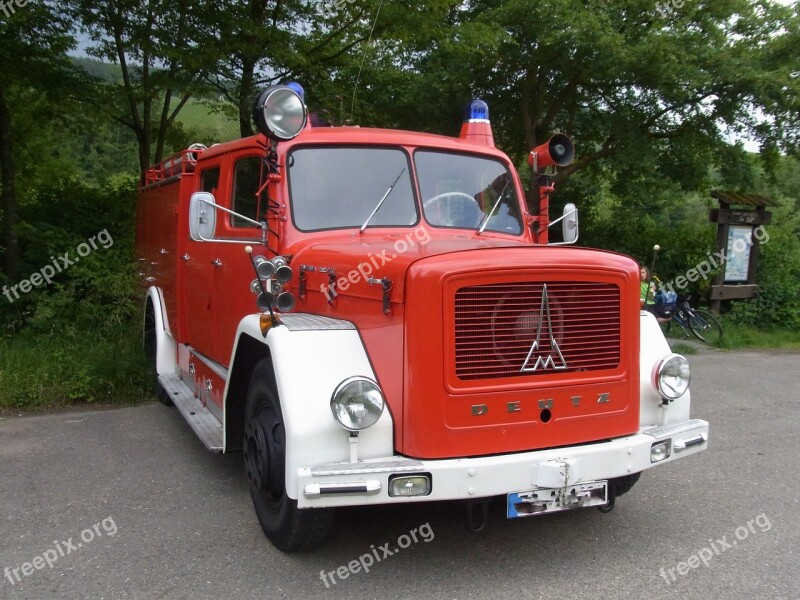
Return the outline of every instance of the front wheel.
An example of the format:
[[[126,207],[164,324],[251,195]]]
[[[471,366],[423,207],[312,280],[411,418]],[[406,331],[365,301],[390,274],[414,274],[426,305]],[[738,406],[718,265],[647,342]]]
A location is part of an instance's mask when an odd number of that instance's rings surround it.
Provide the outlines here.
[[[267,538],[279,549],[285,552],[308,550],[323,545],[333,522],[334,511],[330,509],[299,509],[296,501],[288,496],[285,486],[286,439],[284,425],[270,359],[266,358],[257,365],[253,373],[248,392],[245,414],[244,453],[245,470],[248,478],[251,495],[259,522]]]
[[[692,332],[698,339],[710,345],[717,345],[723,336],[723,329],[721,324],[717,317],[709,311],[704,309],[697,309],[689,320],[689,325]]]

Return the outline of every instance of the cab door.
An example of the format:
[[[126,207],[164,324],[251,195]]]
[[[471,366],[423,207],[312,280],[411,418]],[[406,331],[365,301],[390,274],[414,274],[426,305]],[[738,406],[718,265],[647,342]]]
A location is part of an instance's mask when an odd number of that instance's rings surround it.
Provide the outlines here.
[[[216,307],[216,326],[219,342],[219,362],[227,365],[231,356],[236,331],[239,323],[244,316],[257,312],[256,297],[250,290],[250,285],[255,276],[250,257],[243,249],[248,245],[252,246],[254,255],[272,256],[261,242],[262,230],[233,215],[219,211],[217,219],[217,238],[240,243],[226,243],[225,256],[214,272],[214,284]],[[246,150],[230,156],[230,178],[227,183],[228,188],[223,195],[225,201],[217,201],[224,207],[255,221],[264,221],[266,210],[266,193],[260,200],[257,193],[260,187],[263,151],[259,154],[254,154],[258,149]]]
[[[201,354],[213,358],[218,356],[220,347],[216,326],[216,314],[219,309],[215,296],[214,277],[220,260],[219,251],[219,244],[212,242],[199,242],[189,239],[186,248],[186,252],[181,258],[179,266],[183,271],[185,320],[188,344]],[[225,156],[221,156],[206,162],[202,161],[198,166],[198,190],[213,193],[218,203],[222,203],[226,182]]]

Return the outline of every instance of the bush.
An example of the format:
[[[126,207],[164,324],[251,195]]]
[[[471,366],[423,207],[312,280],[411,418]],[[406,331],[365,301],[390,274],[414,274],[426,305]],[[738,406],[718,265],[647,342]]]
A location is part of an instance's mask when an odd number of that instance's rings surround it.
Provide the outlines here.
[[[59,257],[67,253],[69,259],[80,259],[56,273],[49,285],[43,284],[11,302],[0,296],[0,408],[43,408],[78,402],[127,402],[140,400],[148,395],[147,372],[140,336],[141,306],[133,259],[135,190],[136,180],[130,177],[119,177],[100,188],[89,186],[75,179],[64,179],[32,194],[20,206],[18,231],[22,258],[20,266],[21,277],[27,278],[49,265],[61,264]],[[96,249],[84,244],[94,236]],[[9,283],[0,277],[0,286]]]
[[[761,246],[761,257],[759,262],[757,282],[760,287],[758,296],[753,299],[732,302],[729,318],[736,323],[755,326],[778,327],[793,331],[800,331],[800,215],[791,211],[789,207],[785,206],[774,211],[772,224],[765,227],[770,238]]]

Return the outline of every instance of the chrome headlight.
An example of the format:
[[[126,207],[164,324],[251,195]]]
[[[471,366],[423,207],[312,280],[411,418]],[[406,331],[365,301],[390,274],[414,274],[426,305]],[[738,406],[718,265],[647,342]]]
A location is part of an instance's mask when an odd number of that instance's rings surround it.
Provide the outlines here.
[[[375,424],[379,419],[384,409],[385,403],[383,395],[377,384],[368,378],[356,376],[346,379],[339,384],[333,393],[330,404],[333,416],[341,426],[350,431],[357,431],[365,429]]]
[[[677,354],[670,354],[663,358],[658,364],[655,370],[655,379],[654,384],[658,392],[665,398],[673,400],[683,395],[687,390],[689,386],[691,375],[689,363],[685,357]]]

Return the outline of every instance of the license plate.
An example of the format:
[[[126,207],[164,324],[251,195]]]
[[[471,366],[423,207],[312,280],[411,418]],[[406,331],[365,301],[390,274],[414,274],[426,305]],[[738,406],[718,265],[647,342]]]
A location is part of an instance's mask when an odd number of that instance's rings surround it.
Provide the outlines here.
[[[596,481],[577,484],[561,488],[539,488],[532,490],[509,493],[507,497],[507,518],[511,519],[538,515],[593,506],[601,506],[608,503],[608,481]]]

